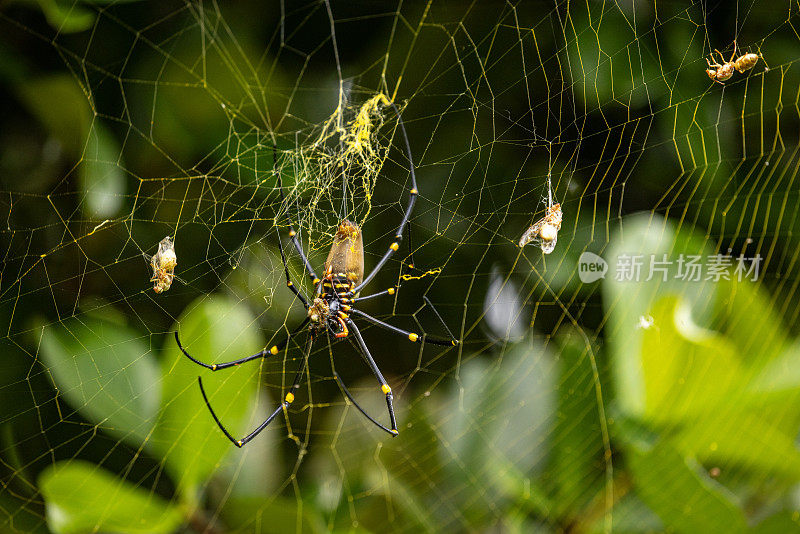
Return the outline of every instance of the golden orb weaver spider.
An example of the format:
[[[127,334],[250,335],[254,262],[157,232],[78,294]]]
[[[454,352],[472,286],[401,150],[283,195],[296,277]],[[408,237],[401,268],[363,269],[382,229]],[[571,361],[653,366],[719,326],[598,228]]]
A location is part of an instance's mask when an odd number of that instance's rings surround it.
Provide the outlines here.
[[[308,333],[301,365],[289,390],[280,404],[257,428],[241,439],[234,438],[223,425],[212,408],[202,384],[202,377],[197,378],[205,402],[216,423],[227,438],[237,447],[243,447],[271,423],[276,416],[291,405],[307,365],[315,337],[323,331],[339,339],[355,336],[357,347],[361,352],[378,382],[386,400],[391,427],[384,426],[367,413],[355,400],[334,369],[334,377],[345,395],[369,421],[394,437],[398,434],[391,388],[380,371],[351,315],[363,318],[379,327],[404,336],[412,342],[427,342],[435,345],[454,346],[459,342],[454,338],[447,339],[421,335],[398,328],[356,309],[357,302],[385,295],[393,295],[399,285],[367,296],[359,296],[360,291],[374,278],[397,250],[403,237],[402,233],[412,213],[418,192],[410,145],[400,113],[394,103],[389,102],[396,115],[403,138],[409,163],[411,185],[409,201],[394,238],[387,250],[369,274],[364,277],[364,254],[362,234],[358,225],[345,219],[340,223],[324,267],[322,279],[318,277],[303,250],[291,220],[289,226],[289,236],[314,284],[316,294],[311,302],[295,286],[290,276],[282,241],[278,234],[278,242],[288,287],[295,294],[307,311],[307,317],[278,344],[245,358],[218,364],[207,364],[192,357],[183,347],[176,330],[175,338],[179,348],[191,361],[212,371],[226,369],[254,360],[276,355],[286,347],[291,337],[308,325]],[[281,198],[285,201],[279,170],[276,171]]]

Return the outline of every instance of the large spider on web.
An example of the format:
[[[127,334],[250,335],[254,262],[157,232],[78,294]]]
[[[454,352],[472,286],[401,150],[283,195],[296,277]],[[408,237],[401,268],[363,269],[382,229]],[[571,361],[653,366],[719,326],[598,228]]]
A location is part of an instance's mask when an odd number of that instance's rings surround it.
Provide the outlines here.
[[[202,384],[202,377],[197,378],[205,402],[219,428],[234,445],[241,447],[248,443],[273,421],[276,416],[292,404],[309,359],[314,340],[323,332],[338,339],[354,337],[358,348],[375,376],[385,397],[389,415],[390,427],[384,426],[367,413],[355,400],[336,372],[334,376],[345,395],[368,420],[394,437],[398,434],[392,391],[371,354],[352,316],[363,318],[379,327],[404,336],[411,342],[427,342],[435,345],[452,346],[459,342],[454,338],[446,339],[409,332],[384,322],[357,309],[356,304],[365,300],[395,293],[395,287],[365,296],[359,296],[360,291],[377,275],[399,247],[403,231],[412,213],[418,192],[410,145],[400,113],[394,103],[389,102],[395,113],[404,140],[410,171],[411,185],[409,201],[392,243],[372,271],[364,277],[364,254],[361,228],[351,221],[343,220],[339,226],[325,264],[322,279],[317,276],[301,246],[290,220],[289,235],[315,287],[313,299],[302,294],[291,280],[280,235],[278,241],[288,287],[298,298],[307,311],[307,317],[279,343],[258,353],[233,361],[209,365],[196,359],[183,348],[176,330],[175,337],[179,348],[191,361],[212,371],[229,368],[254,360],[276,355],[287,345],[292,336],[308,326],[308,333],[301,365],[283,401],[257,428],[241,439],[234,438],[226,429],[212,408]],[[278,170],[277,177],[281,198],[286,200]]]

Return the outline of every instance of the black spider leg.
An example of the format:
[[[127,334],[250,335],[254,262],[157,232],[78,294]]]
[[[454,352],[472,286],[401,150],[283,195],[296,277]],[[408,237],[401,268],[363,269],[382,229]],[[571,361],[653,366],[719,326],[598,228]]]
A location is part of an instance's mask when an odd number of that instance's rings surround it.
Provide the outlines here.
[[[398,118],[398,123],[405,143],[406,153],[409,163],[411,181],[411,185],[409,201],[404,215],[399,225],[393,241],[386,252],[369,274],[365,277],[361,283],[352,290],[352,295],[358,294],[362,288],[366,286],[378,273],[389,259],[399,248],[399,244],[402,240],[404,228],[409,219],[414,207],[418,194],[414,165],[411,152],[410,143],[399,110],[393,102],[390,104]]]
[[[459,342],[454,338],[450,340],[433,336],[422,335],[405,330],[399,328],[384,322],[362,311],[352,308],[349,313],[360,316],[378,326],[385,329],[407,337],[411,342],[426,342],[434,345],[447,346],[455,346]]]
[[[404,276],[408,274],[414,268],[412,236],[410,222],[407,222],[406,226],[408,235],[409,251],[410,262],[405,264],[401,273],[400,278],[396,286],[391,287],[379,292],[364,296],[361,296],[351,299],[353,303],[362,301],[386,295],[395,295],[397,291],[400,287]]]
[[[301,366],[296,375],[293,384],[278,407],[267,417],[267,419],[248,435],[238,440],[233,437],[222,424],[212,408],[202,384],[202,378],[198,377],[200,389],[205,402],[213,418],[218,426],[227,438],[236,446],[240,448],[242,447],[254,438],[271,423],[276,416],[283,411],[289,408],[295,397],[294,393],[299,387],[300,382],[308,362],[314,338],[312,330],[309,334]]]
[[[278,354],[287,344],[293,335],[300,331],[310,321],[307,317],[300,325],[290,332],[284,340],[279,343],[274,345],[268,349],[263,350],[250,356],[232,361],[216,364],[209,364],[199,361],[188,353],[183,347],[180,341],[179,336],[177,331],[175,331],[175,338],[179,348],[183,353],[187,357],[193,362],[205,368],[215,371],[228,368],[242,364],[256,359],[263,358]]]
[[[374,424],[394,437],[398,435],[396,420],[393,407],[393,396],[392,391],[379,369],[364,341],[358,328],[351,319],[347,319],[347,323],[352,332],[355,336],[362,353],[370,368],[381,386],[381,390],[385,395],[390,420],[391,428],[388,428],[377,421],[366,412],[356,401],[335,370],[333,370],[334,376],[339,386],[347,397],[366,418]]]
[[[287,208],[287,218],[289,222],[289,235],[295,248],[299,254],[307,272],[312,279],[315,286],[319,281],[319,279],[305,254],[299,241],[297,235],[294,225],[288,213],[288,205]],[[286,197],[283,188],[281,174],[279,170],[275,169],[275,164],[277,160],[275,144],[273,147],[273,169],[276,175],[278,188],[281,196],[282,205],[286,203]],[[285,258],[284,259],[284,266],[286,265]],[[288,278],[288,267],[287,269],[287,280]]]
[[[306,310],[309,310],[309,305],[305,297],[301,293],[294,285],[291,279],[289,272],[286,258],[280,234],[276,227],[276,231],[278,239],[278,243],[286,278],[286,282],[287,286],[300,300]],[[313,275],[313,271],[311,274]]]

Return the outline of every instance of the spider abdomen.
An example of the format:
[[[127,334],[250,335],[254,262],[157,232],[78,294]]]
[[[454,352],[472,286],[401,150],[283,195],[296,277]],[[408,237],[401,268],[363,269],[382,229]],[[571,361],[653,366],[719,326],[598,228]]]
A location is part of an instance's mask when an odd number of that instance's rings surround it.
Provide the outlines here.
[[[362,235],[358,225],[345,219],[340,224],[336,234],[327,259],[325,263],[325,272],[326,278],[344,278],[355,286],[361,283],[364,273],[364,255]]]

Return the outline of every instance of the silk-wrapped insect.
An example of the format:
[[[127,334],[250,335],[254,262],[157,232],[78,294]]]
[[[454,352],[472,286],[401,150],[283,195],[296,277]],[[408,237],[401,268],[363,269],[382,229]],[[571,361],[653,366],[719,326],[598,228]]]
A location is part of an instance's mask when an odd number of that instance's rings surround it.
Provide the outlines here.
[[[173,241],[168,235],[159,244],[158,250],[155,255],[151,258],[151,266],[153,270],[153,275],[150,280],[154,285],[153,289],[155,293],[159,294],[170,289],[172,283],[174,279],[174,270],[177,264],[177,258]]]
[[[543,253],[550,254],[555,248],[557,241],[558,231],[560,230],[562,221],[562,213],[560,203],[556,203],[548,206],[545,216],[537,221],[526,230],[520,239],[519,244],[520,249],[529,243],[534,242],[539,245]]]

